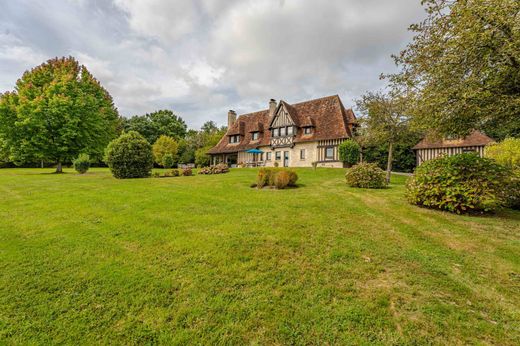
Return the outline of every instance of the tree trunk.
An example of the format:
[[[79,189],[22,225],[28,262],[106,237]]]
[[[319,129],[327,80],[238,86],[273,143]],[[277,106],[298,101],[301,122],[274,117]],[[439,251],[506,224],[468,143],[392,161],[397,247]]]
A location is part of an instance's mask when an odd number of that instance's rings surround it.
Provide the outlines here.
[[[388,185],[390,182],[391,172],[392,168],[393,152],[393,143],[389,143],[388,156],[387,166],[386,181]]]
[[[58,161],[56,169],[56,173],[63,173],[62,166],[62,165],[61,161]]]

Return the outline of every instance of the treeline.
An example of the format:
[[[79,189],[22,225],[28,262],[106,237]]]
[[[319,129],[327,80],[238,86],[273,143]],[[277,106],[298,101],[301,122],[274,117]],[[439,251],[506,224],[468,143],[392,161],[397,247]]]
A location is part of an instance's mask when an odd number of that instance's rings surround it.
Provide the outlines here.
[[[162,136],[175,150],[169,163],[176,165],[182,163],[194,163],[198,165],[206,165],[210,162],[206,151],[216,144],[226,131],[225,127],[218,127],[213,121],[206,122],[200,130],[189,130],[184,120],[169,110],[161,110],[148,114],[134,116],[128,119],[120,116],[110,95],[83,65],[79,64],[72,56],[52,59],[28,71],[17,81],[15,90],[0,94],[0,166],[26,166],[31,167],[55,165],[60,173],[63,165],[67,165],[81,155],[87,155],[94,164],[103,164],[105,149],[110,141],[119,136],[122,132],[137,131],[153,146]]]

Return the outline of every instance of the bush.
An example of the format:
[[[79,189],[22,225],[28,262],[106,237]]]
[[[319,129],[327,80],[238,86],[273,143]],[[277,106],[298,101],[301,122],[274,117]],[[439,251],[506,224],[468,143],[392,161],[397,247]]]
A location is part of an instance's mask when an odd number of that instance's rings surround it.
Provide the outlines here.
[[[487,158],[482,158],[474,153],[465,153],[452,156],[446,156],[427,161],[420,165],[407,183],[407,197],[410,203],[425,207],[457,213],[478,213],[491,212],[502,206],[507,204],[507,191],[511,181],[510,171],[506,168]]]
[[[82,174],[86,173],[89,170],[90,166],[90,158],[88,154],[80,154],[73,162],[74,169],[79,173]]]
[[[289,172],[284,170],[285,171],[280,171],[275,174],[274,179],[274,184],[277,189],[282,189],[286,188],[289,184],[291,178]]]
[[[358,143],[353,140],[346,140],[340,144],[338,148],[340,160],[346,163],[349,167],[358,163],[360,155],[360,147]]]
[[[155,162],[159,165],[161,165],[166,168],[171,168],[175,163],[177,157],[178,149],[178,145],[176,141],[172,138],[168,136],[161,135],[156,141],[153,145],[152,149]],[[168,155],[172,157],[167,159],[166,163],[170,165],[165,167],[165,158]]]
[[[298,176],[295,172],[291,170],[272,168],[261,168],[258,173],[256,183],[257,188],[262,188],[266,186],[272,186],[277,188],[282,189],[288,186],[296,186],[296,181],[298,180]]]
[[[171,176],[175,177],[179,177],[181,175],[181,171],[180,173],[179,169],[173,169],[171,172]]]
[[[345,176],[346,178],[347,185],[351,187],[363,188],[367,188],[378,189],[386,187],[385,172],[374,163],[368,163],[359,163],[348,169]]]
[[[175,162],[175,160],[172,154],[168,153],[164,155],[162,159],[162,166],[165,168],[171,168],[174,166]]]
[[[185,176],[192,176],[193,174],[192,170],[191,168],[187,168],[183,170],[182,171],[182,175]]]
[[[127,133],[124,133],[118,138],[109,143],[105,153],[105,161],[109,167],[114,177],[119,179],[132,178],[142,178],[150,176],[153,165],[153,156],[151,146],[145,138],[137,132],[131,131]]]
[[[485,156],[495,160],[497,162],[512,169],[520,169],[520,138],[505,138],[502,142],[498,143],[494,143],[489,145],[485,147]]]
[[[204,167],[199,170],[199,174],[220,174],[227,173],[229,172],[229,168],[227,164],[223,163],[221,163],[216,165],[208,167]]]

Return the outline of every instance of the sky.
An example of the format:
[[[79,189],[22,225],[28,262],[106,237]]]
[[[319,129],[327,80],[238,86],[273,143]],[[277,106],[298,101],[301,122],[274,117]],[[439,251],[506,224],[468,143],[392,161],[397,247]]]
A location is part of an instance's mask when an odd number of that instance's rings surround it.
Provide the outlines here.
[[[390,54],[396,54],[410,41],[411,33],[407,31],[409,25],[420,21],[426,16],[418,0],[108,0],[48,0],[44,1],[0,0],[0,92],[11,90],[24,71],[57,56],[72,56],[85,65],[110,93],[121,115],[128,117],[161,109],[170,109],[183,118],[190,128],[198,128],[208,119],[225,126],[229,108],[240,114],[266,109],[270,98],[294,103],[338,93],[346,107],[353,107],[356,99],[365,92],[381,89],[385,83],[379,79],[380,74],[396,71]]]

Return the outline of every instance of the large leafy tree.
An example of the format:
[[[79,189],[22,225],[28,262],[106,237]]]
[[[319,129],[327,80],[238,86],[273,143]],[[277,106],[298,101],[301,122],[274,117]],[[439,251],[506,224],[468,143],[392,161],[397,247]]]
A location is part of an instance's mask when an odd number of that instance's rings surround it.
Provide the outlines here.
[[[387,94],[380,92],[373,93],[369,92],[361,97],[356,103],[359,110],[363,116],[360,118],[364,131],[365,141],[376,145],[383,144],[387,146],[388,150],[386,179],[389,183],[392,167],[393,157],[393,153],[395,145],[400,142],[410,134],[409,118],[406,114],[407,104],[406,100],[402,97],[392,94]]]
[[[500,127],[504,130],[494,131],[499,138],[520,133],[520,0],[421,0],[427,11],[427,17],[423,22],[409,27],[415,34],[411,43],[398,55],[394,57],[400,69],[399,73],[388,76],[393,87],[408,95],[413,101],[409,110],[414,117],[415,123],[444,135],[452,134],[464,135],[475,129],[493,130]]]
[[[179,149],[180,157],[179,162],[185,163],[190,162],[194,162],[198,165],[202,165],[203,166],[209,164],[209,156],[207,152],[211,147],[215,146],[226,132],[228,127],[223,126],[219,128],[213,121],[207,121],[202,126],[200,131],[193,130],[189,130],[184,140],[179,143]]]
[[[155,143],[160,136],[163,135],[171,137],[177,140],[184,138],[187,132],[187,126],[184,120],[169,110],[160,110],[155,112],[142,115],[137,115],[124,120],[123,127],[125,131],[137,131],[147,139],[150,144]]]
[[[15,90],[0,95],[0,138],[10,160],[18,164],[42,160],[57,162],[57,172],[62,172],[62,163],[70,161],[81,153],[85,153],[95,157],[101,157],[106,146],[116,135],[119,118],[118,113],[109,94],[84,66],[80,65],[73,57],[52,59],[27,72],[17,81]]]

